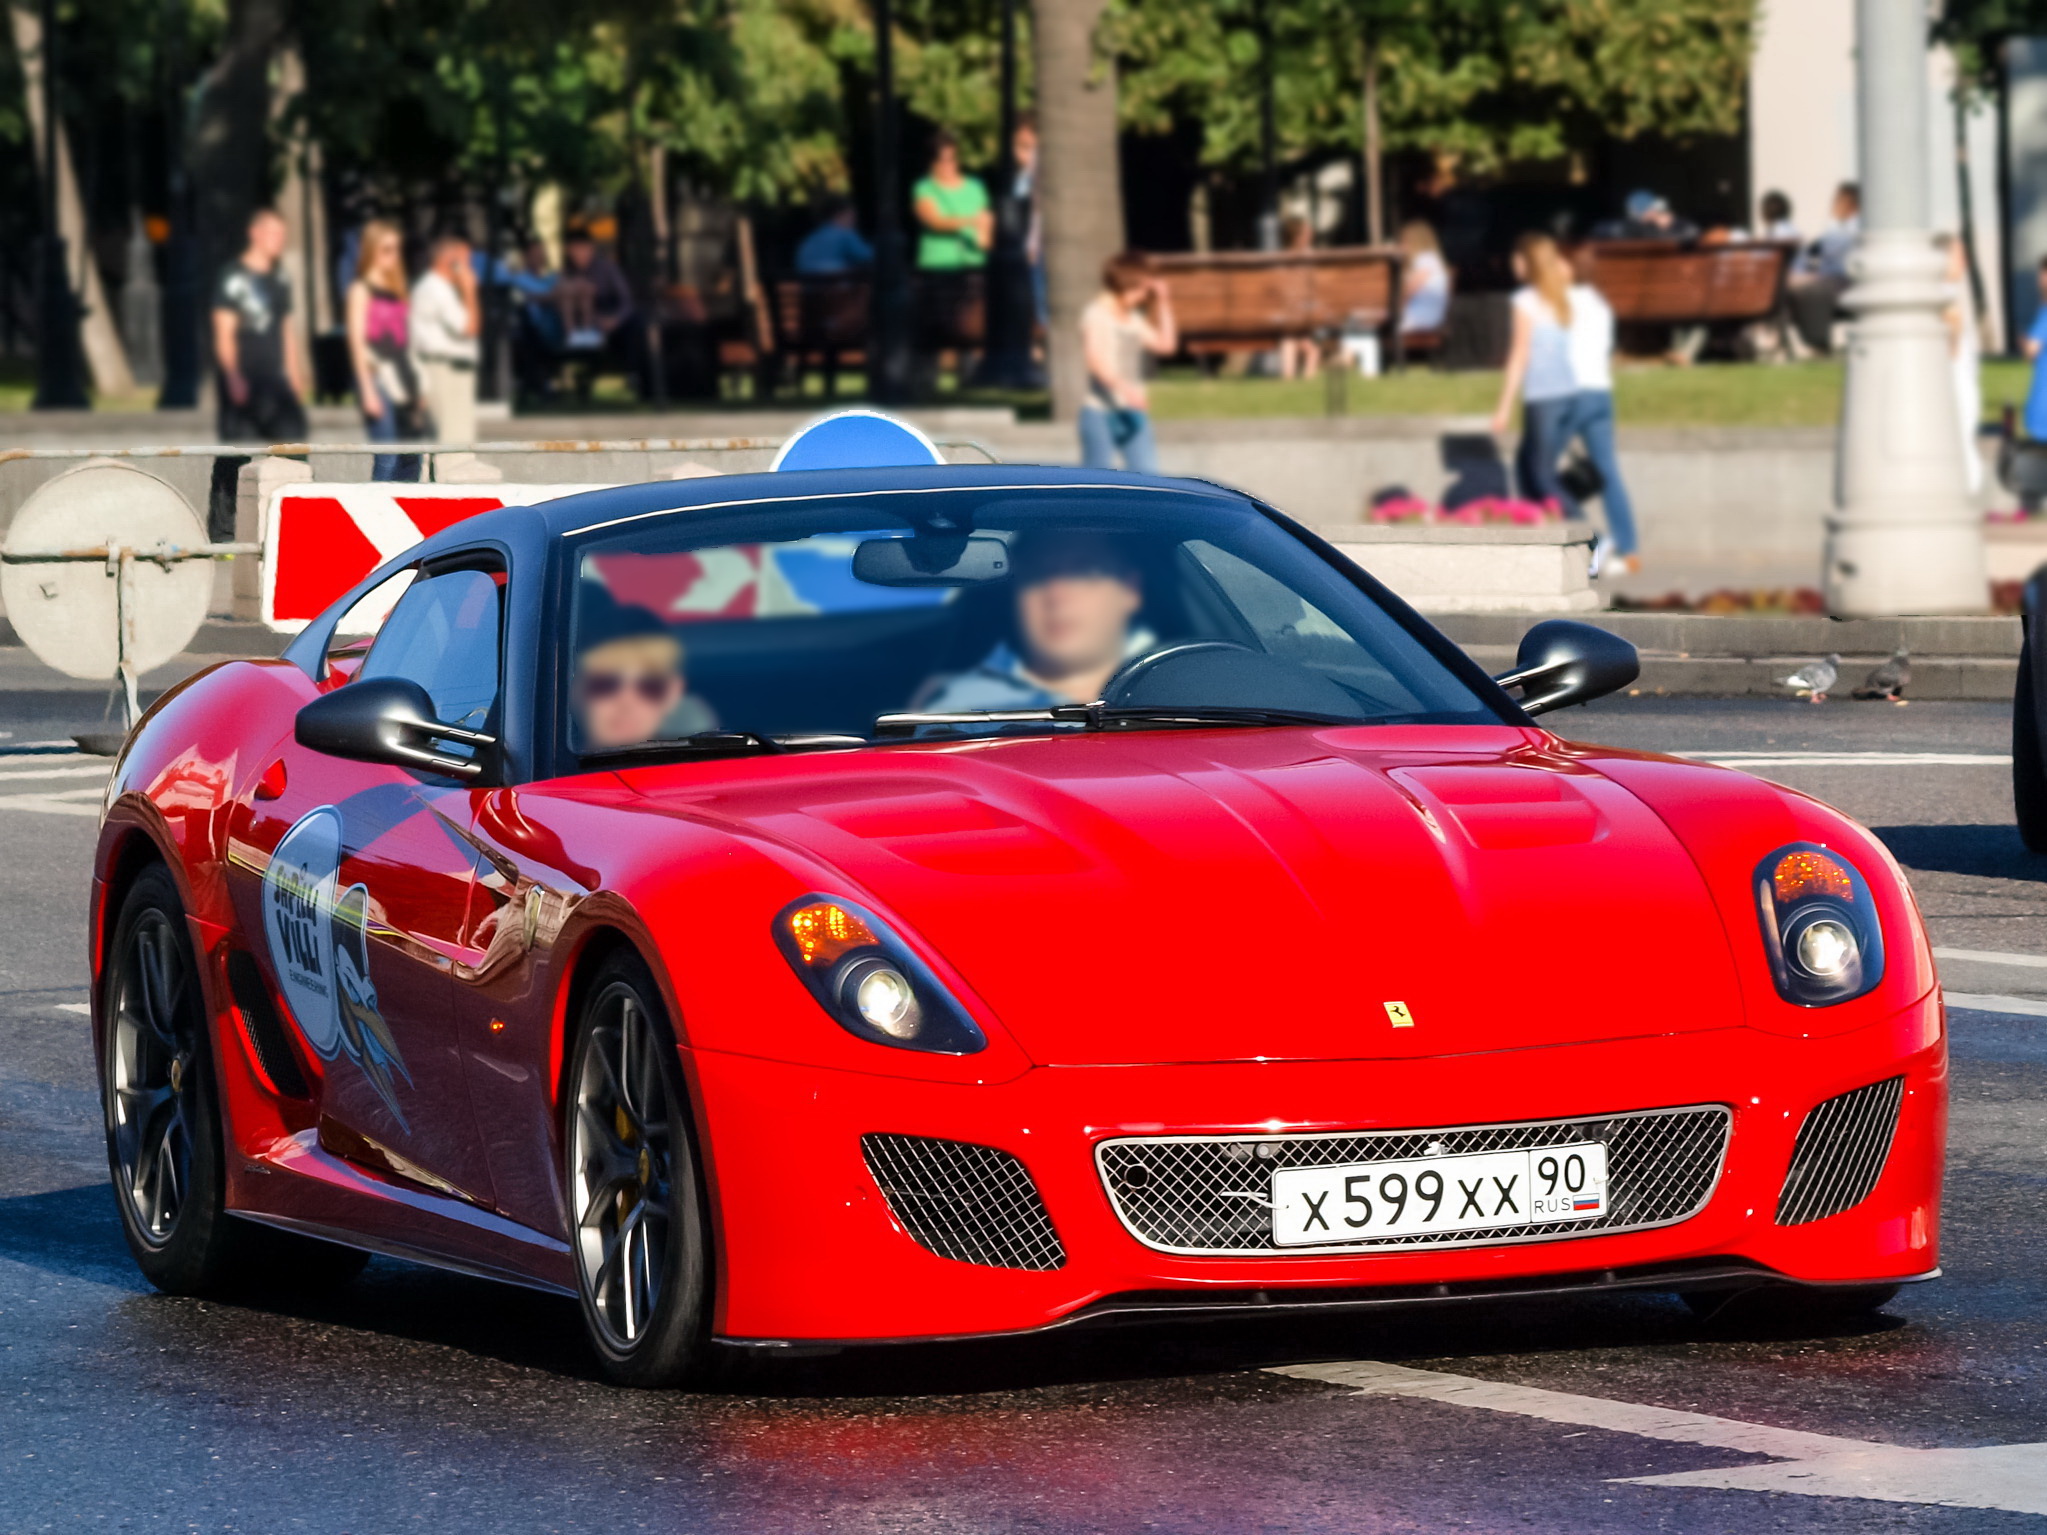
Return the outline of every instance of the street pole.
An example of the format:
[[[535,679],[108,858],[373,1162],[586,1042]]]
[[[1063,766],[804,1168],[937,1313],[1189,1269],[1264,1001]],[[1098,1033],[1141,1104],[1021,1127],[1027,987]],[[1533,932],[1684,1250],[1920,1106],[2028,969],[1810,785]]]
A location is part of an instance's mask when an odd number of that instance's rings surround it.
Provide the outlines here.
[[[90,409],[90,400],[85,389],[79,341],[80,309],[70,284],[66,244],[61,231],[58,184],[60,120],[57,103],[57,22],[55,0],[42,0],[40,54],[44,118],[43,231],[39,247],[37,318],[36,389],[31,408],[38,410]]]
[[[1274,39],[1271,0],[1259,0],[1256,16],[1259,52],[1261,190],[1257,232],[1259,248],[1266,251],[1277,250],[1280,245],[1279,189],[1277,165]]]
[[[891,0],[873,0],[876,56],[875,192],[874,285],[871,301],[870,393],[881,403],[904,403],[911,394],[910,337],[911,306],[901,215],[898,169],[897,108],[893,63]]]
[[[1842,302],[1853,314],[1837,463],[1836,508],[1829,518],[1823,581],[1829,612],[1838,617],[1982,612],[1988,596],[1980,512],[1968,498],[1944,311],[1952,300],[1929,228],[1929,119],[1926,17],[1922,0],[1857,0],[1859,142],[1864,231],[1850,264],[1853,283]]]

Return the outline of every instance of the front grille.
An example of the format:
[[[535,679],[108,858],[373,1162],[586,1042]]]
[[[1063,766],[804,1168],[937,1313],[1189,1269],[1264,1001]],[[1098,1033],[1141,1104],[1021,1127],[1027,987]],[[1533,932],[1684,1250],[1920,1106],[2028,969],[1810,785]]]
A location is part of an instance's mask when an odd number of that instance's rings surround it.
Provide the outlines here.
[[[860,1138],[865,1162],[894,1215],[917,1242],[936,1254],[959,1261],[1005,1268],[1045,1271],[1064,1267],[1067,1255],[1026,1167],[1011,1153],[978,1144],[897,1134],[867,1134]]]
[[[1904,1078],[1897,1077],[1825,1100],[1808,1115],[1798,1135],[1776,1214],[1777,1225],[1795,1225],[1811,1222],[1845,1211],[1862,1201],[1873,1190],[1885,1166],[1897,1126]]]
[[[1284,1167],[1323,1167],[1418,1157],[1537,1148],[1583,1141],[1604,1141],[1608,1150],[1608,1210],[1583,1220],[1372,1239],[1356,1243],[1284,1248],[1289,1255],[1548,1240],[1658,1226],[1685,1219],[1705,1204],[1720,1177],[1732,1113],[1723,1105],[1705,1105],[1555,1121],[1286,1137],[1144,1137],[1103,1141],[1097,1148],[1098,1168],[1112,1204],[1130,1232],[1151,1248],[1177,1253],[1204,1254],[1280,1251],[1273,1239],[1269,1212],[1272,1170]]]

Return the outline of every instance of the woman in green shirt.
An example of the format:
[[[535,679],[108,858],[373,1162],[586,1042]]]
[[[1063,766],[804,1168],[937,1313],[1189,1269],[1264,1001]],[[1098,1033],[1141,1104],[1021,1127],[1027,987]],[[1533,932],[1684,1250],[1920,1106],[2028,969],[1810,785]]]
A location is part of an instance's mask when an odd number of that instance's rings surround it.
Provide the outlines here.
[[[957,271],[984,267],[993,236],[993,220],[986,188],[979,179],[961,172],[957,142],[949,131],[941,130],[935,140],[932,170],[913,189],[913,205],[921,230],[917,254],[917,268],[928,271]]]

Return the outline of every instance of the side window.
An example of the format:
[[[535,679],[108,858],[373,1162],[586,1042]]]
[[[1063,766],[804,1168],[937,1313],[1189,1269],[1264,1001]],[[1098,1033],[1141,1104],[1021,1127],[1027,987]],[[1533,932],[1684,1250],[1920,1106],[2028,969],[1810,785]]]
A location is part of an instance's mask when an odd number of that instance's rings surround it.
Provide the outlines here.
[[[493,575],[480,570],[461,570],[416,581],[402,596],[383,625],[359,674],[362,679],[393,676],[414,680],[427,690],[439,721],[472,729],[484,729],[499,688],[501,589]]]

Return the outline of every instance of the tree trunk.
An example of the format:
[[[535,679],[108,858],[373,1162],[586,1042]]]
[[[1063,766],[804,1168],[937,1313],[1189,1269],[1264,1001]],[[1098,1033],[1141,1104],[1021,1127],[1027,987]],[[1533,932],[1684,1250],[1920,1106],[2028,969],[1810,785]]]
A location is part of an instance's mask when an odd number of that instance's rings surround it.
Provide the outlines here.
[[[1079,313],[1099,289],[1102,263],[1123,246],[1124,232],[1118,149],[1115,62],[1097,52],[1094,35],[1107,0],[1036,0],[1033,32],[1037,104],[1041,140],[1039,197],[1043,211],[1044,251],[1051,314],[1049,348],[1052,411],[1056,420],[1076,421],[1088,386],[1079,335]]]
[[[1368,244],[1377,245],[1384,243],[1386,236],[1379,86],[1379,59],[1376,41],[1368,34],[1363,45],[1363,155],[1366,202],[1365,236]]]
[[[70,153],[69,136],[59,122],[56,145],[58,222],[76,280],[76,289],[82,309],[81,343],[96,394],[102,397],[132,394],[136,388],[125,348],[115,326],[89,239],[83,206]],[[44,58],[40,15],[23,3],[9,6],[14,47],[24,74],[24,105],[31,126],[37,169],[45,164]]]
[[[200,244],[202,280],[209,307],[211,288],[221,269],[244,248],[249,217],[270,196],[271,63],[284,38],[286,0],[230,0],[226,41],[221,54],[203,80],[188,151],[196,234]]]

